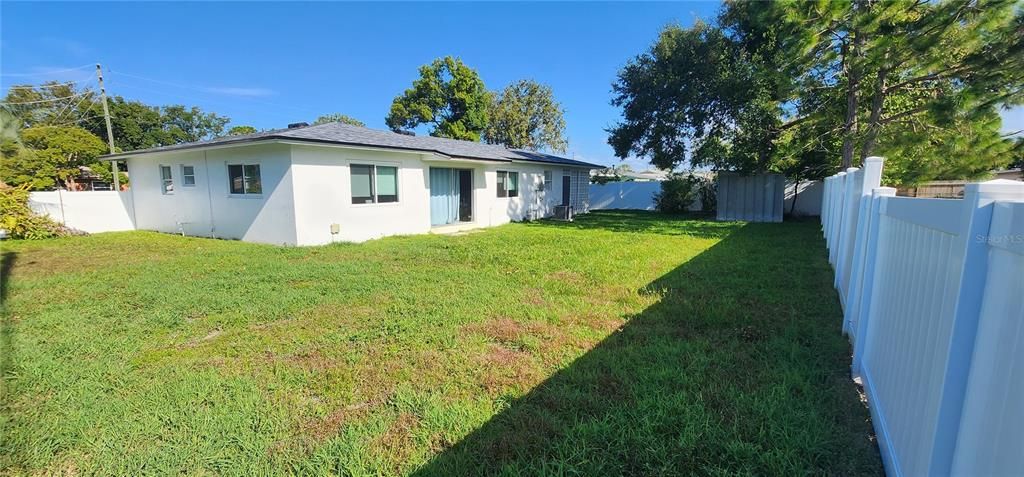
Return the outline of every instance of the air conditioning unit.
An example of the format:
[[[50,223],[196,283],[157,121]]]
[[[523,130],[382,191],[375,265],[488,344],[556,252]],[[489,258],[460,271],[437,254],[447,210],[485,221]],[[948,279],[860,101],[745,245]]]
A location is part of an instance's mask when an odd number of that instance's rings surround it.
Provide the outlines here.
[[[558,220],[571,221],[573,220],[573,210],[572,206],[568,205],[559,205],[554,207],[554,219]]]

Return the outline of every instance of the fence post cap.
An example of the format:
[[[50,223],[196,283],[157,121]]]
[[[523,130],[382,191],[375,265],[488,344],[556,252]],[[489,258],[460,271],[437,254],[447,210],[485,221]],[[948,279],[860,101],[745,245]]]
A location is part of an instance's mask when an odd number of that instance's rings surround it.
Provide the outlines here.
[[[895,196],[897,192],[897,189],[890,187],[877,187],[872,189],[872,197],[891,196]]]
[[[886,160],[882,157],[878,156],[871,156],[864,159],[864,163],[871,162],[883,162]]]
[[[1005,179],[996,179],[991,181],[970,183],[965,185],[965,195],[972,193],[977,194],[981,193],[988,194],[1009,194],[1009,197],[1020,197],[1024,198],[1024,182]]]

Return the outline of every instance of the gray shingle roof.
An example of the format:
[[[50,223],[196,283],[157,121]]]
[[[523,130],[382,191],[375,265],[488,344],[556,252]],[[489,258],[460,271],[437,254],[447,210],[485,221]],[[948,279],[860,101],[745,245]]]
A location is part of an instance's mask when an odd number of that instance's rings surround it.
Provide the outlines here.
[[[240,144],[269,140],[290,140],[321,143],[375,147],[436,153],[451,157],[487,160],[504,162],[519,161],[548,163],[597,168],[603,168],[603,166],[538,152],[504,148],[504,146],[428,136],[412,136],[334,122],[317,125],[267,131],[237,136],[227,136],[205,141],[193,142],[126,152],[103,156],[102,159],[114,159],[151,153],[166,152],[221,145]]]

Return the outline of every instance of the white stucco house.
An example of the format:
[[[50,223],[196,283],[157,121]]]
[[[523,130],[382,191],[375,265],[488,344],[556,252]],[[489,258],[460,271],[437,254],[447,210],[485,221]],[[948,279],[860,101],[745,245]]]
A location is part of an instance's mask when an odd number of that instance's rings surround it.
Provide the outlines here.
[[[287,245],[316,245],[339,241],[360,241],[392,235],[449,231],[497,225],[519,220],[549,217],[557,205],[571,205],[577,214],[588,210],[589,171],[600,166],[553,155],[467,141],[407,135],[337,123],[308,126],[303,124],[284,129],[108,155],[105,160],[126,161],[131,179],[130,198],[135,229]]]

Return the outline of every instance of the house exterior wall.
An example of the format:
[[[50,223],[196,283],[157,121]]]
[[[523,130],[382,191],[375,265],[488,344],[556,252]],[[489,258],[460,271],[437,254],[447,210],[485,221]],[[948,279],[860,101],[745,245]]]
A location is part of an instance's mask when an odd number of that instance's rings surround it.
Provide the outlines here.
[[[137,229],[198,236],[235,239],[263,243],[292,245],[297,243],[291,170],[290,149],[287,145],[265,144],[201,151],[185,151],[138,158],[129,158],[128,163]],[[227,165],[230,163],[260,164],[263,193],[256,195],[230,195]],[[160,165],[171,166],[174,189],[172,193],[163,194]],[[182,172],[185,165],[195,167],[195,186],[187,187],[183,185]]]
[[[356,242],[393,235],[430,233],[430,166],[473,170],[473,221],[460,227],[483,227],[550,216],[562,197],[561,184],[563,175],[572,176],[572,203],[578,212],[587,210],[589,171],[584,168],[550,164],[514,163],[456,160],[424,153],[294,144],[265,144],[200,151],[186,151],[128,159],[138,229],[286,245],[318,245],[341,241]],[[398,167],[398,203],[352,204],[350,167],[353,163]],[[237,163],[260,164],[264,192],[256,197],[229,195],[227,165]],[[517,172],[519,176],[519,196],[510,198],[497,197],[497,171]],[[171,165],[175,191],[166,195],[162,192],[160,165]],[[195,187],[183,187],[182,170],[185,165],[196,167]],[[544,171],[551,171],[551,188],[544,190]],[[339,233],[331,233],[335,223]]]
[[[427,171],[419,154],[362,150],[334,147],[292,145],[292,164],[295,183],[295,222],[298,245],[316,245],[339,241],[357,242],[392,235],[425,233],[430,231],[429,190],[427,186]],[[367,164],[398,167],[398,203],[352,204],[350,164]],[[331,224],[339,224],[339,234],[331,235]]]

